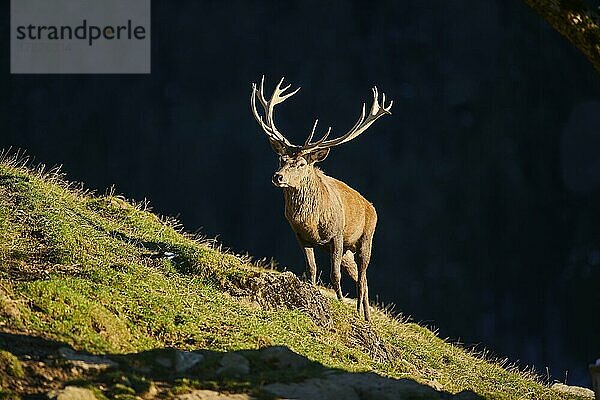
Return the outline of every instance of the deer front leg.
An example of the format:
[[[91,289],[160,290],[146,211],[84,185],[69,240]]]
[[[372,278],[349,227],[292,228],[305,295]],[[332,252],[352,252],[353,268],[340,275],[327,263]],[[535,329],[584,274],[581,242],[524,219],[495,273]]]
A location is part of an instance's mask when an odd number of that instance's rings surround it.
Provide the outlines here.
[[[331,246],[331,282],[335,291],[337,295],[338,300],[342,300],[343,298],[341,287],[341,265],[343,253],[343,237],[339,236],[332,239]]]
[[[314,253],[314,248],[312,247],[303,246],[306,262],[306,278],[312,285],[316,285],[317,268]]]

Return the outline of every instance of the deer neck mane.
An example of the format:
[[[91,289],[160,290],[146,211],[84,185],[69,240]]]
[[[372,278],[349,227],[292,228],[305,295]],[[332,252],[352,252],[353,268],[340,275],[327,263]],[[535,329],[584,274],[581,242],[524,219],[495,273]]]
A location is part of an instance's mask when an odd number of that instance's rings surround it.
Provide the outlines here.
[[[318,168],[313,166],[309,166],[309,171],[298,187],[288,187],[283,189],[285,201],[286,216],[293,219],[305,221],[318,216],[318,212],[322,207],[322,203],[328,198],[328,191],[325,182],[326,175]]]

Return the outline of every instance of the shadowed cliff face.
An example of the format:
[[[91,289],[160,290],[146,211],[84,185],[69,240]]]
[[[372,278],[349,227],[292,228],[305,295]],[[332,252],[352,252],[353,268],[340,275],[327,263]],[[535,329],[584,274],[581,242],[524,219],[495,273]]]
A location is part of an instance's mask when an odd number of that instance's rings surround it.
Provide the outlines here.
[[[189,2],[153,2],[152,74],[148,76],[9,76],[6,62],[0,84],[3,94],[1,147],[21,147],[48,164],[62,163],[71,176],[101,190],[114,183],[126,196],[151,199],[157,212],[180,216],[186,227],[195,228],[237,250],[275,259],[299,274],[305,261],[283,216],[283,195],[269,183],[277,159],[249,111],[250,84],[264,73],[270,83],[283,76],[303,89],[277,112],[278,127],[295,143],[304,139],[317,115],[323,125],[333,125],[333,136],[351,127],[375,83],[395,100],[394,115],[377,123],[355,142],[335,149],[322,166],[325,172],[348,183],[376,205],[379,217],[369,275],[371,295],[386,303],[394,302],[401,311],[440,328],[441,334],[469,343],[485,343],[492,351],[544,370],[546,365],[559,381],[568,369],[569,383],[588,384],[585,367],[598,350],[594,342],[600,321],[590,318],[590,305],[599,303],[600,175],[594,150],[597,140],[600,79],[582,56],[524,5],[501,2],[357,3],[252,4],[240,1],[210,5]],[[327,258],[320,258],[324,278],[329,275]],[[9,12],[0,17],[7,27]],[[0,55],[7,61],[8,49]]]

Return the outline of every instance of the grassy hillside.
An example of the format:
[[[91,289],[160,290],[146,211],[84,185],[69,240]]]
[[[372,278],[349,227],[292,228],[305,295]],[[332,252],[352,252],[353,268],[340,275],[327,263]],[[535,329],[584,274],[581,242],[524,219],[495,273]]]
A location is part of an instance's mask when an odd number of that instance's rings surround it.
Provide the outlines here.
[[[98,396],[133,398],[140,395],[169,397],[197,388],[210,388],[270,397],[263,387],[274,382],[301,382],[308,378],[334,373],[371,371],[389,378],[405,378],[438,389],[442,397],[469,390],[489,399],[574,399],[578,397],[558,393],[528,375],[492,362],[439,338],[426,328],[394,318],[375,309],[371,327],[355,317],[353,304],[337,301],[328,291],[311,289],[288,274],[254,265],[247,259],[219,250],[214,244],[186,235],[173,221],[155,216],[142,204],[133,204],[114,194],[94,196],[64,182],[58,174],[29,169],[12,160],[0,160],[0,345],[5,351],[0,354],[0,397],[35,396],[68,384],[91,388]],[[142,367],[146,356],[156,357],[172,348],[195,351],[207,360],[200,369],[193,369],[180,374],[168,370],[158,374]],[[285,346],[311,362],[297,370],[260,365],[259,349],[277,345]],[[60,358],[65,347],[76,350],[125,361],[118,367],[79,370]],[[250,361],[251,371],[229,375],[216,373],[218,357],[226,353],[241,354]],[[421,398],[438,398],[425,390]]]

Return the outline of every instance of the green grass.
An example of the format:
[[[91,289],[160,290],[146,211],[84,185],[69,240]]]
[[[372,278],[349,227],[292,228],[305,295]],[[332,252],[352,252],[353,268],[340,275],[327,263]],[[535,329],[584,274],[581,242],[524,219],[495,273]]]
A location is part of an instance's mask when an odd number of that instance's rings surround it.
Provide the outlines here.
[[[219,351],[250,350],[272,345],[283,345],[327,367],[351,371],[373,371],[393,378],[408,378],[453,393],[469,389],[489,399],[564,399],[540,382],[531,374],[504,367],[440,339],[426,328],[394,318],[379,309],[373,312],[373,328],[395,355],[390,361],[376,361],[356,343],[353,326],[364,326],[363,322],[355,317],[352,306],[329,298],[334,326],[320,327],[301,311],[282,308],[265,309],[245,299],[232,296],[230,290],[241,277],[265,273],[279,273],[251,264],[247,259],[222,251],[211,243],[184,233],[174,221],[154,216],[143,203],[135,205],[112,193],[95,196],[63,181],[59,174],[26,168],[13,159],[0,161],[0,329],[12,332],[24,332],[68,343],[75,348],[96,353],[128,353],[170,347]]]
[[[24,373],[23,368],[18,358],[8,351],[0,351],[0,368],[1,376],[7,376],[11,376],[17,378],[24,378]],[[0,376],[0,382],[1,378]]]

